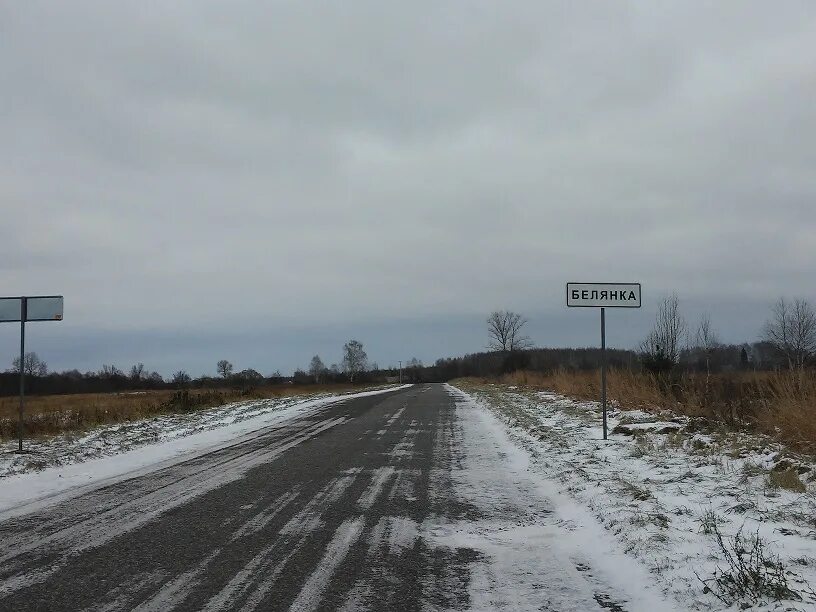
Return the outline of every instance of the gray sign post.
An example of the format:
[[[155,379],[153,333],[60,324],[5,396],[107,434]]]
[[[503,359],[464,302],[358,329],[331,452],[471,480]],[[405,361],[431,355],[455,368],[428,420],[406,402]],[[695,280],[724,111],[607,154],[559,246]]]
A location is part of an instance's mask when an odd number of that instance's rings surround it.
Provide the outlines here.
[[[31,321],[61,321],[63,317],[63,296],[0,297],[0,322],[21,322],[20,339],[19,378],[20,385],[18,425],[18,452],[23,452],[23,429],[25,386],[25,323]]]
[[[607,409],[607,372],[606,331],[605,308],[641,308],[641,285],[637,283],[567,283],[567,307],[600,308],[602,362],[601,375],[602,388],[601,393],[601,398],[603,418],[603,439],[608,440]]]

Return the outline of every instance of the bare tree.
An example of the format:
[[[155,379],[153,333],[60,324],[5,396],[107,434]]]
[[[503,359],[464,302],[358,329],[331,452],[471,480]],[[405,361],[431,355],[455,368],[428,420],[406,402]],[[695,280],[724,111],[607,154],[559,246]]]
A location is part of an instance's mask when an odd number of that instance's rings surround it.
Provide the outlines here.
[[[259,385],[263,380],[264,376],[252,368],[248,368],[239,372],[234,375],[234,383],[241,384],[247,386]]]
[[[772,316],[765,324],[763,332],[764,340],[771,344],[777,352],[783,355],[791,369],[802,369],[816,351],[816,313],[809,303],[803,299],[796,299],[792,303],[780,298],[772,308]]]
[[[704,393],[704,402],[708,402],[710,391],[711,367],[711,358],[714,351],[720,344],[719,338],[716,333],[712,328],[710,317],[707,313],[704,313],[698,326],[695,341],[695,352],[702,355],[705,361],[706,375]]]
[[[24,373],[28,376],[45,376],[47,373],[47,364],[34,352],[29,352],[24,354],[23,359],[23,367]],[[19,373],[21,368],[20,363],[20,358],[18,357],[13,360],[12,372]]]
[[[362,343],[356,340],[351,340],[343,346],[343,355],[342,366],[343,370],[349,377],[350,382],[354,382],[354,377],[360,372],[365,370],[367,359],[367,355],[364,350]]]
[[[173,374],[172,379],[172,383],[179,387],[183,387],[187,385],[191,382],[191,378],[189,374],[184,370],[179,370]]]
[[[103,378],[124,377],[124,372],[114,365],[110,364],[104,364],[99,372],[99,376]]]
[[[527,321],[521,314],[504,310],[492,312],[487,320],[488,332],[490,340],[488,348],[495,351],[511,352],[531,348],[533,344],[529,337],[523,335],[522,330]]]
[[[658,369],[672,368],[677,363],[680,355],[681,343],[687,328],[686,323],[679,311],[679,301],[677,295],[673,295],[666,298],[660,303],[654,326],[652,330],[641,344],[641,350],[645,357]]]
[[[710,317],[706,312],[702,317],[697,330],[696,337],[696,347],[703,355],[705,359],[707,375],[710,375],[710,365],[711,357],[714,351],[720,344],[719,338],[716,333],[712,328]]]
[[[227,379],[232,375],[233,371],[233,365],[228,360],[222,359],[217,362],[217,373],[225,379]]]
[[[313,378],[315,383],[319,383],[321,378],[323,377],[326,370],[326,366],[318,355],[314,355],[310,363],[309,373]]]
[[[130,370],[129,377],[132,381],[137,382],[141,380],[146,377],[145,367],[143,363],[139,363],[132,366]]]

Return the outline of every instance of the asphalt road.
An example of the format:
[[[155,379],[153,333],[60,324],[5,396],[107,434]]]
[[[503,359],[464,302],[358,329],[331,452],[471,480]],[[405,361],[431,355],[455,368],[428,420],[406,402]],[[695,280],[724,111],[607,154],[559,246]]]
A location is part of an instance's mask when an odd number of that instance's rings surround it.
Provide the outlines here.
[[[214,451],[111,484],[0,522],[0,611],[50,610],[298,610],[625,610],[626,597],[596,578],[590,562],[558,546],[570,524],[556,518],[548,499],[540,495],[526,467],[515,467],[484,413],[446,385],[417,385],[385,394],[344,400],[244,437]]]
[[[432,516],[460,519],[470,511],[451,491],[449,469],[452,458],[448,442],[455,414],[453,400],[442,385],[426,385],[337,403],[279,427],[264,430],[232,446],[136,478],[108,486],[45,509],[0,523],[0,610],[297,610],[334,609],[409,610],[424,607],[467,608],[468,565],[474,552],[429,546],[409,528]]]

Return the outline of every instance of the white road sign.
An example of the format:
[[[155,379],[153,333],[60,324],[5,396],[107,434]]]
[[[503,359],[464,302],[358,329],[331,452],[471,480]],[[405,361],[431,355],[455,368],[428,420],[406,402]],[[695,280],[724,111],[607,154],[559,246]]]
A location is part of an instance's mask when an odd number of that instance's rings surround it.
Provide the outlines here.
[[[641,308],[641,283],[567,283],[567,307],[623,308]]]
[[[21,318],[21,298],[17,297],[12,298],[0,298],[0,322],[19,322]]]
[[[61,321],[63,318],[63,296],[37,296],[26,298],[26,321]]]
[[[61,321],[63,317],[63,296],[33,296],[25,298],[26,304],[26,321]],[[9,298],[0,298],[0,322],[19,322],[22,317],[22,297],[11,297]]]

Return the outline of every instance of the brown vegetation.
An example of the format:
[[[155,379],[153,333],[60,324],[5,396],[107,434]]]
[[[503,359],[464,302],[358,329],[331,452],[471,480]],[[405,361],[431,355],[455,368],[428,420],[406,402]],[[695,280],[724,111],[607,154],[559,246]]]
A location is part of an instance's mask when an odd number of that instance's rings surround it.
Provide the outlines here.
[[[816,372],[806,370],[770,372],[734,372],[707,376],[703,373],[682,373],[671,376],[661,376],[624,369],[612,369],[608,376],[608,397],[626,408],[637,408],[645,410],[668,410],[694,417],[702,417],[716,423],[768,433],[798,450],[816,454]],[[574,398],[596,400],[600,395],[600,376],[598,372],[580,372],[559,370],[549,374],[521,371],[506,375],[501,380],[505,383],[550,390]]]
[[[768,474],[768,486],[775,488],[780,488],[800,493],[804,493],[808,490],[805,485],[801,480],[797,471],[791,468],[784,469],[786,470],[773,471]]]
[[[245,400],[282,397],[330,392],[337,393],[360,389],[347,384],[330,384],[326,385],[290,385],[244,391],[230,389],[177,391],[173,390],[109,393],[36,396],[26,397],[24,425],[26,435],[55,435],[66,431],[87,429],[104,424],[131,421],[166,413],[183,412]],[[17,397],[0,397],[0,439],[16,438],[19,401]]]

